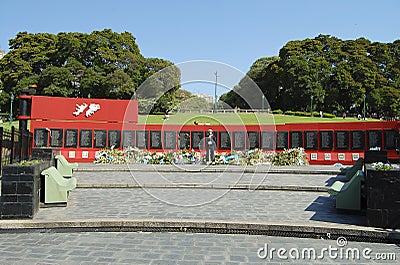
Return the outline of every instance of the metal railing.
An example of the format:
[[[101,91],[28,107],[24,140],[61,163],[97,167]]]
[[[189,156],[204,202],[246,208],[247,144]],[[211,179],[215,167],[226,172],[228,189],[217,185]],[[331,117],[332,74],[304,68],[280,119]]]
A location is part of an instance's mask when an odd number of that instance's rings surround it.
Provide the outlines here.
[[[0,172],[1,172],[3,165],[11,164],[17,162],[24,160],[29,160],[31,153],[33,135],[28,131],[20,131],[16,130],[14,126],[11,126],[11,131],[4,128],[5,127],[0,127]]]

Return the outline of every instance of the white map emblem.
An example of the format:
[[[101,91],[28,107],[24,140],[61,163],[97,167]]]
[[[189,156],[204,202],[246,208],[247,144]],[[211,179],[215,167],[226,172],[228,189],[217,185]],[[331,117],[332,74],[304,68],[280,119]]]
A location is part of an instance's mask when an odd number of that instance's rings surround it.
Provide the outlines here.
[[[98,104],[91,103],[89,106],[89,109],[86,111],[85,116],[88,117],[92,115],[97,111],[100,109],[100,105]]]
[[[76,104],[76,109],[73,113],[73,115],[77,117],[78,116],[84,112],[85,112],[85,117],[89,117],[93,115],[93,114],[99,110],[100,110],[100,104],[91,103],[88,108],[88,104],[84,103],[82,104]],[[86,113],[85,111],[86,109]]]

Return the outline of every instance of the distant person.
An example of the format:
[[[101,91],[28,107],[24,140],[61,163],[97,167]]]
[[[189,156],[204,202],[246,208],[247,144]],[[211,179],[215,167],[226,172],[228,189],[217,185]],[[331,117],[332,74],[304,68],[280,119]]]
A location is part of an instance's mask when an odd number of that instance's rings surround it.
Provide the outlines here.
[[[323,113],[324,112],[320,111],[320,117],[323,118]]]
[[[347,115],[346,116],[346,112],[344,112],[343,115],[343,119],[345,119]]]
[[[358,120],[361,120],[361,114],[358,114],[357,117]]]

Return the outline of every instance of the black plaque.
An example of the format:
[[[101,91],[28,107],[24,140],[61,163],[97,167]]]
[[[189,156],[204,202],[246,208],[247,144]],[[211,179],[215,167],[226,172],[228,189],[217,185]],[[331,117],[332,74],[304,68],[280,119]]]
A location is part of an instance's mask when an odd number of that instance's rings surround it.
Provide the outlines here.
[[[80,130],[80,147],[89,148],[93,147],[92,146],[92,130]]]
[[[259,132],[251,131],[249,132],[248,133],[248,145],[249,149],[253,149],[261,147],[259,145]]]
[[[121,134],[123,135],[122,139],[123,143],[123,148],[132,147],[134,146],[134,131],[126,130]]]
[[[177,144],[176,137],[176,132],[174,131],[164,131],[164,149],[175,149],[176,147],[176,142]]]
[[[150,131],[150,149],[160,149],[162,148],[161,131]]]
[[[62,147],[63,141],[63,129],[51,129],[50,132],[50,146],[53,147]]]
[[[220,142],[219,149],[224,150],[231,150],[232,146],[231,145],[231,141],[230,134],[227,132],[221,132],[219,133],[220,137]]]
[[[320,149],[323,150],[332,150],[333,148],[333,131],[320,131]]]
[[[136,147],[144,149],[147,149],[148,143],[148,136],[147,131],[136,131]]]
[[[65,141],[64,146],[67,148],[75,148],[77,147],[78,139],[78,130],[76,129],[66,129],[65,132]]]
[[[48,143],[48,130],[46,129],[40,129],[38,128],[34,130],[34,146],[37,147],[47,147]]]
[[[305,149],[312,150],[318,150],[318,132],[316,131],[306,131],[305,134]]]
[[[352,150],[364,150],[365,146],[365,131],[351,131],[351,136],[352,146],[351,144]]]
[[[270,131],[266,131],[261,133],[261,149],[268,150],[274,150],[274,132]]]
[[[196,131],[192,132],[192,149],[199,149],[200,147],[201,141],[204,141],[204,132],[203,132]],[[204,143],[202,143],[202,146],[204,146]]]
[[[234,149],[237,150],[244,149],[245,147],[245,142],[246,144],[245,137],[245,133],[243,132],[234,132]]]
[[[382,131],[375,130],[372,130],[368,131],[368,148],[376,148],[374,147],[382,148]]]
[[[121,131],[119,130],[112,130],[108,131],[108,146],[110,147],[114,146],[114,148],[120,148],[121,144]]]
[[[178,140],[179,144],[179,149],[184,149],[189,150],[190,148],[190,132],[179,132]]]
[[[396,148],[396,138],[398,135],[396,131],[397,130],[385,130],[384,133],[384,149],[387,150],[395,150]]]
[[[349,131],[336,131],[335,133],[336,145],[336,149],[339,150],[345,150],[349,149]]]
[[[294,148],[303,147],[303,135],[302,131],[291,131],[290,134],[290,148]]]
[[[94,147],[97,148],[105,148],[106,146],[106,130],[95,130],[94,133]]]
[[[280,150],[289,148],[288,147],[288,132],[286,131],[280,131],[276,133],[276,149]]]

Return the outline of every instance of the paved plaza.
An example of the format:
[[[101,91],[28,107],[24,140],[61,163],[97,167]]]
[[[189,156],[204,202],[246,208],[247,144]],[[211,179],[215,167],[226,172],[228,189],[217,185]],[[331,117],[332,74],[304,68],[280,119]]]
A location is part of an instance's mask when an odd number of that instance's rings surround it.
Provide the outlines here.
[[[313,264],[394,264],[393,257],[400,258],[400,247],[394,244],[368,243],[364,238],[357,242],[349,239],[345,248],[355,248],[361,251],[370,247],[373,255],[345,259],[324,253],[321,258],[310,259],[276,256],[276,252],[266,257],[263,248],[301,249],[312,248],[318,253],[330,246],[338,248],[337,241],[326,236],[317,235],[313,238],[285,237],[229,233],[223,234],[209,232],[197,233],[192,231],[172,232],[165,231],[153,232],[122,231],[116,232],[103,232],[92,228],[102,223],[119,224],[125,222],[161,223],[170,221],[186,224],[192,222],[216,227],[224,222],[228,223],[274,225],[283,229],[303,229],[308,230],[319,227],[328,231],[334,229],[345,232],[351,229],[362,232],[382,232],[382,229],[367,228],[365,215],[336,212],[335,199],[326,192],[326,187],[338,178],[339,167],[327,166],[311,166],[299,168],[272,168],[212,167],[199,170],[196,166],[183,168],[169,167],[138,166],[129,168],[123,165],[104,165],[82,164],[74,174],[78,181],[78,188],[70,193],[68,207],[42,207],[33,220],[0,220],[0,226],[17,228],[31,225],[37,229],[27,230],[14,229],[0,234],[0,264],[206,264],[284,264],[288,263]],[[83,231],[78,228],[85,222],[92,225],[90,231]],[[62,223],[65,230],[49,229]],[[75,228],[68,230],[68,223]]]

